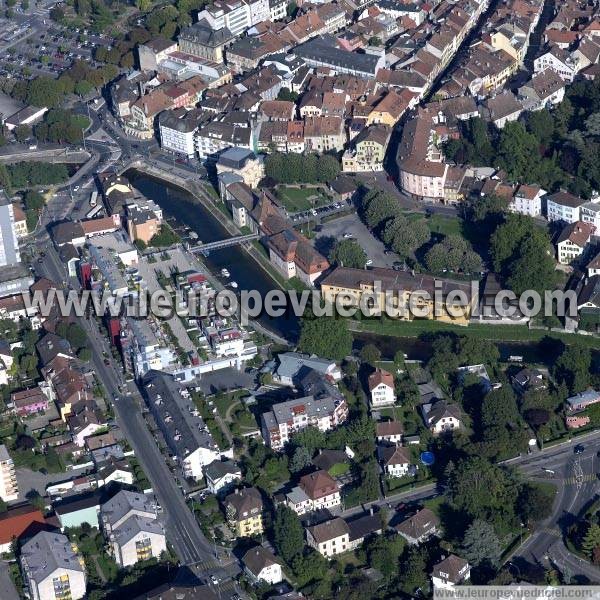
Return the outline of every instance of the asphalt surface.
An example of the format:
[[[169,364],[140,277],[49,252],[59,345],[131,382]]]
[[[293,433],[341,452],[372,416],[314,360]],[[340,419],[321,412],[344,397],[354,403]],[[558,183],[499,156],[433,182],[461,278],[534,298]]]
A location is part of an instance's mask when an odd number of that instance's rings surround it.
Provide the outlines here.
[[[600,432],[593,432],[572,442],[563,444],[541,452],[520,458],[510,462],[527,477],[537,481],[544,481],[556,485],[557,491],[552,515],[538,526],[537,530],[522,545],[511,560],[518,571],[524,563],[536,564],[547,568],[553,566],[559,569],[567,579],[582,583],[600,583],[600,568],[579,558],[566,548],[563,538],[569,526],[577,520],[580,513],[594,500],[598,497],[600,490],[598,475],[600,471]],[[580,454],[574,454],[574,447],[578,444],[584,445],[584,451]]]

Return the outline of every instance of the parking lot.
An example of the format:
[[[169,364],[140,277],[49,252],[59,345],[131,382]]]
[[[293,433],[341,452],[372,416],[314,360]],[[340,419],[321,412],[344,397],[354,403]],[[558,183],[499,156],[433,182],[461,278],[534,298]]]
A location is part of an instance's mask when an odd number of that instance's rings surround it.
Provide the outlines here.
[[[343,239],[355,239],[364,250],[368,259],[372,260],[372,267],[392,267],[394,263],[400,260],[397,254],[391,252],[386,253],[384,244],[373,236],[356,213],[343,216],[323,224],[322,229],[315,240],[317,248],[325,241],[321,238],[331,238],[335,241]]]

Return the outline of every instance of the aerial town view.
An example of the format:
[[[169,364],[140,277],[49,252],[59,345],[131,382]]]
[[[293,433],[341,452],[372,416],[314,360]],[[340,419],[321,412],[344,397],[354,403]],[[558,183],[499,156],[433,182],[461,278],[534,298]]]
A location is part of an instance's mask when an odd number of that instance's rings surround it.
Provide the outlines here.
[[[0,600],[464,600],[600,599],[600,2],[590,0],[2,0],[0,18]]]

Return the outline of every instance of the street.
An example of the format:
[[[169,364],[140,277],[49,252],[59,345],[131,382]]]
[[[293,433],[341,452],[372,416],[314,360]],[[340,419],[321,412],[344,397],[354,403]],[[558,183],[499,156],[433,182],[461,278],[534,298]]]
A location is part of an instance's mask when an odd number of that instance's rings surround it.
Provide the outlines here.
[[[565,545],[563,539],[568,527],[574,523],[582,509],[598,496],[600,485],[597,474],[600,470],[600,432],[593,432],[570,443],[563,444],[532,455],[511,461],[524,475],[532,479],[555,484],[557,489],[553,513],[551,517],[538,525],[537,529],[516,552],[511,562],[520,569],[524,563],[537,564],[548,568],[552,563],[563,573],[573,577],[579,583],[600,583],[600,569],[570,552]],[[585,445],[582,454],[575,454],[573,449],[577,443]]]

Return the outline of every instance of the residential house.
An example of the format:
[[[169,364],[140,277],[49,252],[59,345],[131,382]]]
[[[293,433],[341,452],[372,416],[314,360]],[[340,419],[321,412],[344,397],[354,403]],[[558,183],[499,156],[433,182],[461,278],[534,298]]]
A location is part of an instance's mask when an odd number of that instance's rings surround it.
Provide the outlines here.
[[[396,525],[395,530],[407,540],[409,544],[420,544],[438,533],[440,523],[436,515],[429,508],[423,508],[414,515]]]
[[[48,410],[49,404],[49,400],[48,393],[44,393],[44,389],[48,390],[48,388],[43,388],[39,385],[38,387],[26,389],[18,392],[11,393],[11,406],[13,411],[20,416],[24,417]]]
[[[224,504],[227,521],[238,537],[248,537],[262,533],[264,528],[262,515],[263,509],[263,502],[260,492],[255,488],[246,488],[242,489],[238,489],[233,493],[228,495],[224,500]]]
[[[566,265],[570,264],[578,260],[584,253],[595,230],[594,226],[588,223],[581,221],[576,221],[565,226],[561,232],[556,242],[558,263]]]
[[[302,369],[307,368],[323,374],[323,376],[336,382],[340,380],[342,375],[340,367],[333,361],[312,355],[312,356],[295,352],[285,352],[277,355],[277,359],[279,363],[273,374],[274,381],[281,384],[290,386],[294,385],[294,380],[299,374]]]
[[[213,494],[218,495],[226,493],[235,486],[236,482],[241,480],[242,475],[241,470],[237,464],[230,460],[216,460],[204,467],[204,474],[208,490]]]
[[[572,82],[579,69],[577,62],[567,50],[560,49],[558,46],[553,46],[547,51],[534,59],[534,73],[539,73],[549,69],[554,70],[565,82]]]
[[[530,185],[520,184],[509,205],[509,211],[518,213],[533,217],[540,216],[542,213],[542,202],[541,198],[545,195],[545,191],[540,187],[536,185]]]
[[[463,584],[470,579],[470,565],[467,561],[453,554],[444,558],[433,567],[431,577],[434,588],[439,589],[451,589],[456,585]]]
[[[0,553],[9,553],[15,540],[22,541],[34,535],[40,531],[47,529],[48,525],[44,516],[40,510],[28,504],[23,504],[7,510],[0,515]]]
[[[511,91],[506,91],[486,100],[484,115],[492,121],[497,128],[502,129],[506,123],[516,121],[519,117],[523,110],[523,105]]]
[[[389,421],[376,422],[376,441],[380,443],[385,442],[392,444],[399,444],[401,443],[404,430],[402,423],[400,421],[393,420]]]
[[[565,87],[565,83],[559,74],[553,68],[549,68],[534,75],[529,82],[526,83],[518,89],[518,96],[525,110],[534,111],[558,104],[564,99]]]
[[[368,537],[381,534],[383,530],[383,526],[382,519],[380,514],[373,514],[373,509],[371,508],[369,513],[354,519],[346,521],[349,529],[349,548],[353,550],[360,546]]]
[[[65,535],[41,531],[21,547],[20,561],[24,582],[31,600],[57,600],[62,599],[77,600],[85,596],[87,579],[84,561],[77,548]]]
[[[305,475],[300,479],[299,486],[309,499],[311,503],[311,510],[329,509],[341,505],[340,485],[326,471],[318,470],[318,471]]]
[[[369,389],[371,396],[371,406],[374,408],[385,406],[393,405],[396,400],[394,384],[394,378],[392,374],[379,368],[378,368],[369,376],[368,383]]]
[[[600,392],[589,388],[587,391],[576,394],[566,399],[567,408],[571,412],[583,410],[592,405],[600,402]]]
[[[258,546],[247,551],[242,558],[242,562],[244,566],[244,571],[248,576],[252,582],[257,584],[264,582],[273,585],[280,583],[283,579],[282,567],[280,562],[273,553],[261,546]]]
[[[101,503],[104,499],[104,493],[97,491],[92,491],[79,494],[75,494],[67,496],[55,504],[53,507],[60,523],[61,529],[76,527],[80,527],[84,524],[88,524],[92,527],[99,528],[99,516]]]
[[[516,388],[521,391],[525,391],[531,389],[539,390],[547,387],[543,373],[536,369],[524,368],[517,372],[513,377],[513,382]]]
[[[440,400],[432,404],[425,404],[421,406],[423,417],[426,425],[431,431],[435,435],[453,431],[462,427],[462,414],[457,404],[448,404],[445,400]]]
[[[378,458],[386,476],[396,478],[402,477],[409,474],[409,468],[411,464],[410,452],[405,448],[398,445],[386,445],[379,445],[377,449]]]
[[[304,142],[306,151],[311,152],[324,153],[330,151],[339,151],[343,150],[345,143],[344,123],[342,117],[332,116],[321,116],[317,117],[306,117],[304,125]]]
[[[316,550],[325,557],[329,558],[350,550],[350,530],[346,521],[340,518],[335,518],[328,521],[312,526],[306,528],[306,534],[307,544]]]

